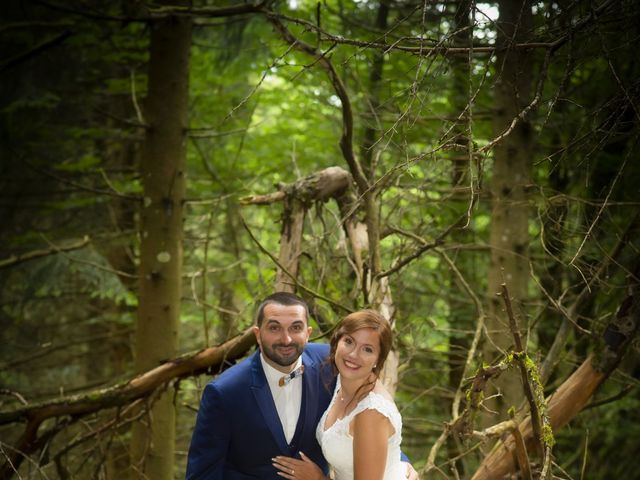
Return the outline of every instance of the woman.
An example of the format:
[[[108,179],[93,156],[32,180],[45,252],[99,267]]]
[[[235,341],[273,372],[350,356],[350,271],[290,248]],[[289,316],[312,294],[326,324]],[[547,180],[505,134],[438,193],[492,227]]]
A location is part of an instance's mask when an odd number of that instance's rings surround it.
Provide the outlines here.
[[[374,310],[364,310],[350,314],[339,323],[331,340],[329,360],[338,374],[337,385],[331,402],[317,426],[316,435],[325,457],[332,468],[335,480],[404,480],[406,467],[401,463],[400,448],[402,423],[401,417],[391,396],[378,379],[392,345],[392,336],[389,322]],[[274,464],[281,476],[288,479],[311,480],[325,478],[319,468],[301,452],[301,460],[284,457],[275,457]]]

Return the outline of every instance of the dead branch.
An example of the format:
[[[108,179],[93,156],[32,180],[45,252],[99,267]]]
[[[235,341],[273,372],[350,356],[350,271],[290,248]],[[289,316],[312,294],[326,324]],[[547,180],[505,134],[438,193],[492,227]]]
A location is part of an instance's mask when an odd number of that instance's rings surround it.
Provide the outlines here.
[[[0,261],[0,269],[14,266],[28,261],[33,259],[40,258],[58,253],[80,249],[89,244],[91,240],[88,235],[77,241],[68,242],[63,245],[51,245],[51,248],[34,250],[20,255],[13,255]]]
[[[540,392],[539,398],[534,393],[534,389],[531,384],[532,380],[532,373],[528,368],[535,368],[535,363],[530,367],[527,364],[528,358],[523,348],[522,342],[516,318],[513,311],[511,302],[506,284],[504,282],[501,286],[501,294],[509,322],[509,326],[514,340],[515,346],[514,359],[518,366],[521,374],[525,396],[529,404],[531,418],[535,444],[537,453],[542,456],[545,450],[542,429],[543,418],[540,411],[544,406],[537,403],[545,401],[542,392],[542,386],[538,385]]]
[[[294,292],[296,285],[300,286],[297,281],[297,274],[302,245],[302,234],[306,212],[313,202],[326,201],[333,197],[339,199],[348,189],[351,182],[351,176],[347,171],[337,166],[321,170],[288,185],[278,185],[279,191],[268,195],[245,197],[239,201],[243,204],[268,204],[283,200],[284,208],[282,219],[282,230],[280,240],[280,248],[278,260],[262,247],[244,221],[244,225],[249,234],[263,252],[267,253],[278,267],[274,290]]]
[[[65,31],[53,37],[43,41],[37,45],[25,52],[21,52],[3,63],[0,67],[0,73],[12,67],[20,64],[48,49],[56,46],[68,38],[73,33],[70,31]]]
[[[267,205],[281,201],[285,199],[286,195],[285,191],[279,191],[264,195],[252,195],[245,197],[240,198],[239,201],[241,205]]]
[[[280,263],[278,258],[277,258],[263,246],[255,236],[243,218],[241,217],[242,225],[249,234],[254,243],[258,246],[258,248],[270,258],[278,268],[282,270],[291,280],[293,284],[302,290],[316,298],[318,298],[347,313],[352,313],[353,309],[343,305],[313,290],[300,282]]]
[[[276,15],[270,14],[267,16],[271,22],[280,33],[284,40],[295,48],[313,57],[316,61],[327,73],[337,95],[340,99],[341,103],[343,124],[342,135],[339,143],[344,157],[347,163],[360,192],[366,192],[369,187],[368,182],[359,163],[356,158],[353,149],[353,113],[351,103],[345,87],[337,72],[325,53],[295,37],[279,19]]]
[[[278,191],[264,195],[253,195],[241,198],[239,202],[243,205],[263,205],[275,203],[284,200],[289,197],[294,197],[306,204],[316,201],[326,201],[331,198],[338,197],[344,193],[349,187],[351,180],[350,173],[338,166],[334,166],[321,170],[287,185],[278,185]]]
[[[543,289],[544,293],[564,317],[561,325],[550,349],[545,358],[541,367],[541,379],[542,383],[546,382],[550,376],[570,335],[572,325],[577,326],[576,316],[579,308],[586,300],[591,292],[591,288],[596,282],[600,280],[607,271],[610,275],[611,264],[618,265],[617,259],[627,245],[635,229],[640,223],[640,210],[634,216],[628,224],[617,242],[600,264],[597,271],[584,286],[568,309],[563,307],[556,301]],[[638,273],[635,272],[633,282],[638,282]]]
[[[531,480],[532,478],[529,459],[523,437],[518,425],[511,414],[510,420],[505,421],[487,428],[481,431],[474,431],[472,436],[485,442],[491,439],[497,439],[502,438],[505,434],[509,434],[513,436],[515,448],[515,456],[522,475],[523,479]]]
[[[166,387],[171,381],[186,377],[206,373],[218,373],[246,354],[249,348],[255,344],[255,336],[250,328],[242,334],[218,346],[173,359],[122,384],[79,395],[66,397],[46,402],[24,406],[0,412],[0,425],[22,422],[26,422],[23,433],[12,449],[5,463],[0,469],[0,479],[9,479],[25,457],[37,450],[45,435],[49,437],[57,432],[50,432],[39,435],[38,431],[44,421],[51,418],[67,418],[76,419],[108,408],[128,405],[137,400],[148,397],[159,388]]]
[[[603,345],[596,355],[588,357],[583,363],[549,398],[547,414],[551,428],[556,431],[565,425],[581,411],[599,387],[617,367],[637,333],[640,323],[640,287],[632,276],[629,295],[621,305],[615,317],[610,321],[602,335]],[[512,455],[514,444],[513,438],[509,438],[496,446],[492,452],[484,459],[480,467],[475,473],[471,480],[488,480],[500,478],[516,469]],[[528,449],[533,447],[534,437],[530,415],[520,423],[519,427]],[[635,278],[640,268],[635,268]]]
[[[408,264],[419,257],[428,250],[434,249],[443,244],[445,239],[454,229],[462,226],[467,217],[465,212],[465,215],[461,217],[450,225],[431,242],[427,242],[421,239],[421,244],[413,253],[397,262],[392,268],[378,274],[376,278],[381,278],[386,277],[395,273]]]

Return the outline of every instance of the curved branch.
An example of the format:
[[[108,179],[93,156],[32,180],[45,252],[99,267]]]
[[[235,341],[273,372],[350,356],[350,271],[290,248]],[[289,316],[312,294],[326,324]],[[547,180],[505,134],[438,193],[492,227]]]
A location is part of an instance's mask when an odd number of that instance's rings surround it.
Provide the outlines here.
[[[547,412],[551,428],[555,432],[564,426],[581,411],[599,387],[620,363],[629,346],[636,336],[640,325],[640,285],[632,278],[629,286],[630,294],[622,303],[615,317],[608,324],[602,336],[604,345],[595,355],[589,356],[573,374],[552,394],[547,403],[548,407]],[[513,439],[508,439],[496,446],[483,461],[471,480],[488,480],[502,477],[515,469],[512,453],[514,448]],[[528,449],[533,447],[535,440],[530,415],[518,425]],[[637,274],[640,268],[636,267],[633,273]]]
[[[90,243],[90,239],[89,236],[85,236],[84,238],[78,241],[72,242],[62,246],[53,245],[47,249],[41,249],[35,250],[19,255],[13,255],[7,258],[0,260],[0,269],[14,266],[18,264],[26,262],[30,260],[64,252],[80,249],[84,247]]]
[[[56,400],[17,408],[0,412],[0,425],[21,422],[26,422],[23,433],[12,449],[12,454],[8,456],[6,463],[0,469],[0,479],[9,478],[28,454],[37,450],[41,443],[37,432],[44,421],[51,418],[84,416],[107,408],[127,405],[139,399],[150,396],[159,388],[164,387],[174,380],[204,373],[218,373],[243,356],[255,343],[255,337],[251,329],[247,329],[244,333],[218,346],[205,349],[194,354],[190,354],[168,361],[157,367],[141,374],[123,384],[79,395],[61,398]]]
[[[413,253],[399,261],[391,268],[378,274],[376,278],[381,278],[386,277],[395,273],[405,266],[421,256],[425,252],[436,248],[444,243],[444,240],[454,228],[458,227],[463,224],[466,217],[466,213],[459,218],[438,235],[435,240],[429,243],[421,239],[421,245]]]
[[[342,107],[343,129],[340,141],[340,145],[342,152],[360,192],[363,193],[367,191],[369,187],[368,182],[359,163],[356,158],[353,149],[353,113],[351,103],[344,85],[333,65],[328,58],[326,54],[309,44],[295,37],[282,23],[276,15],[267,13],[267,17],[282,36],[284,40],[297,49],[315,58],[317,63],[327,72],[331,82],[338,97],[340,98]]]

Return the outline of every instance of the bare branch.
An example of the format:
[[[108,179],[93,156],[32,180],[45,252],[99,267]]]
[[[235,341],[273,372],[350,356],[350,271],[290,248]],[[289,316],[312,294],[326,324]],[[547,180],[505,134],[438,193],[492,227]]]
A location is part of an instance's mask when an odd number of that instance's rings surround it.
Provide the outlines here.
[[[218,372],[229,366],[232,362],[245,355],[248,349],[255,344],[255,336],[251,329],[247,329],[244,333],[218,346],[205,349],[195,354],[190,354],[171,360],[120,385],[79,395],[61,398],[51,401],[29,405],[0,412],[0,425],[25,421],[26,425],[22,435],[12,450],[14,454],[8,456],[7,461],[0,469],[0,478],[7,478],[9,473],[20,465],[25,456],[37,449],[40,438],[37,431],[44,421],[51,418],[67,417],[78,418],[111,407],[128,405],[136,400],[150,396],[158,389],[164,387],[173,380],[208,372]]]
[[[368,182],[359,163],[356,158],[353,149],[353,115],[351,103],[345,87],[334,67],[326,55],[311,45],[295,37],[280,21],[276,15],[270,14],[268,18],[286,41],[295,48],[315,58],[317,63],[324,68],[328,74],[335,91],[341,102],[343,123],[342,136],[340,141],[340,145],[342,152],[360,192],[362,193],[367,191],[369,187]]]
[[[428,243],[422,239],[422,245],[415,250],[412,254],[399,261],[391,268],[378,274],[376,278],[384,278],[397,272],[402,268],[414,260],[418,258],[427,251],[435,248],[443,244],[446,237],[457,227],[463,224],[466,219],[466,212],[465,215],[447,227],[444,231],[439,234],[433,242]]]
[[[55,245],[51,244],[50,248],[34,250],[20,255],[13,255],[0,261],[0,269],[14,266],[30,260],[64,252],[71,251],[83,248],[91,242],[90,236],[85,236],[83,239],[71,242],[66,242],[62,245]]]

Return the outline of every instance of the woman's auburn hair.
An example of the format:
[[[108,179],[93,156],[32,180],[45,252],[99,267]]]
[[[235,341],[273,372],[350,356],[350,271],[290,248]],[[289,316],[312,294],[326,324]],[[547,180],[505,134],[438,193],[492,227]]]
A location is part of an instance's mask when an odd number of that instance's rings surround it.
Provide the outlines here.
[[[376,365],[372,371],[377,379],[384,366],[387,357],[392,347],[392,333],[390,324],[379,312],[369,309],[356,311],[343,318],[336,327],[332,336],[330,343],[330,351],[329,360],[335,372],[336,369],[335,360],[335,355],[339,341],[345,335],[350,335],[359,330],[367,328],[372,329],[378,333],[380,344],[380,350]]]

